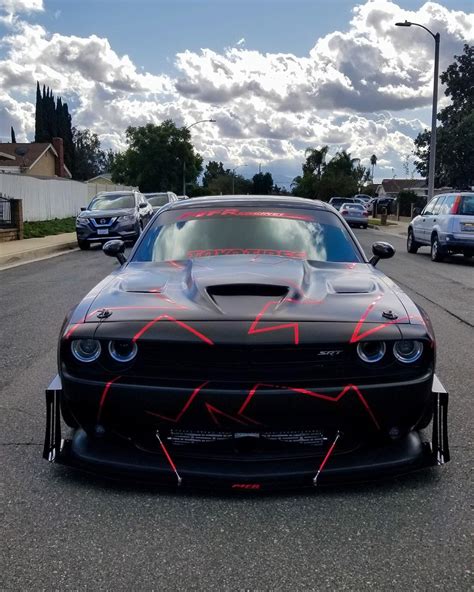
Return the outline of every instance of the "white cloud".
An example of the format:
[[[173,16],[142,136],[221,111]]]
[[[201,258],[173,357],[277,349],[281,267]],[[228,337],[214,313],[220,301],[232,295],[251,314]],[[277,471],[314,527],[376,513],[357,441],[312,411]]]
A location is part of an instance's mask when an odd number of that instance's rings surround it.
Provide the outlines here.
[[[16,14],[22,12],[27,12],[40,11],[44,10],[43,0],[0,0],[0,9],[10,14]]]
[[[95,130],[106,145],[123,148],[125,127],[172,118],[181,126],[200,119],[215,118],[219,123],[199,125],[192,130],[193,141],[205,157],[222,160],[227,165],[249,164],[248,172],[262,162],[280,179],[298,175],[306,147],[329,144],[332,152],[345,147],[365,163],[376,152],[382,167],[401,169],[401,160],[413,149],[413,138],[428,120],[431,99],[433,40],[421,29],[401,29],[393,26],[395,21],[407,19],[415,21],[442,33],[441,71],[453,60],[453,55],[461,53],[463,42],[474,42],[474,15],[448,9],[439,4],[428,2],[417,11],[407,11],[387,0],[370,0],[355,8],[347,30],[333,32],[317,40],[308,55],[263,53],[246,48],[245,38],[220,53],[207,49],[197,52],[185,51],[175,56],[176,74],[174,79],[158,73],[144,72],[126,55],[118,55],[107,39],[94,35],[85,38],[50,33],[40,26],[24,21],[20,17],[10,18],[10,34],[4,38],[5,56],[0,61],[0,88],[10,90],[0,96],[0,135],[5,136],[13,122],[19,139],[32,139],[34,125],[32,95],[37,80],[48,85],[71,104],[75,124]],[[0,9],[10,14],[43,10],[41,0],[0,0]]]

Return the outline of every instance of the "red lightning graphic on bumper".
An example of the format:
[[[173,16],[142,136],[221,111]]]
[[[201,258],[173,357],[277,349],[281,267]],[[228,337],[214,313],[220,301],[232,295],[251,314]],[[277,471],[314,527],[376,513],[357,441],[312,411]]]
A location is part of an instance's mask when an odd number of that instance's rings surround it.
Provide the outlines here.
[[[102,393],[99,405],[97,417],[97,423],[99,423],[102,415],[103,409],[107,396],[112,385],[114,383],[119,380],[122,376],[117,376],[112,380],[107,383]]]
[[[257,391],[260,387],[281,388],[296,393],[316,398],[327,401],[331,403],[337,403],[348,393],[352,391],[356,394],[359,400],[370,417],[375,426],[380,430],[380,425],[365,398],[357,386],[353,385],[347,385],[342,389],[338,395],[334,397],[329,395],[317,393],[306,389],[287,387],[276,387],[272,385],[257,383],[250,391],[246,399],[238,412],[238,416],[243,416],[248,421],[250,419],[242,414],[248,406]]]
[[[184,414],[188,409],[191,405],[194,400],[199,393],[208,383],[208,380],[197,387],[192,393],[181,410],[175,418],[168,417],[154,412],[148,411],[146,412],[149,414],[174,423],[178,423],[181,419]]]

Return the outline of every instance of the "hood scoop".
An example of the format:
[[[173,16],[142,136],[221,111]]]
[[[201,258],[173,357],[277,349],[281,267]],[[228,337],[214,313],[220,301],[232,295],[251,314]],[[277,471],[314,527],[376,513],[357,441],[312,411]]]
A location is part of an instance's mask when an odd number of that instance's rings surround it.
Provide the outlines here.
[[[328,291],[338,294],[366,294],[380,291],[375,281],[361,278],[347,277],[348,278],[343,277],[335,280],[328,281]]]
[[[285,299],[289,292],[289,287],[280,285],[253,283],[239,283],[235,284],[210,285],[206,289],[207,294],[220,311],[225,314],[234,314],[239,316],[248,315],[250,311],[257,311],[261,309],[264,303],[271,302],[280,303]]]
[[[282,298],[288,295],[289,289],[287,286],[279,285],[252,283],[235,283],[231,284],[225,284],[209,286],[207,288],[207,292],[211,298],[228,296],[229,297],[245,296],[249,297],[253,296],[262,297]]]

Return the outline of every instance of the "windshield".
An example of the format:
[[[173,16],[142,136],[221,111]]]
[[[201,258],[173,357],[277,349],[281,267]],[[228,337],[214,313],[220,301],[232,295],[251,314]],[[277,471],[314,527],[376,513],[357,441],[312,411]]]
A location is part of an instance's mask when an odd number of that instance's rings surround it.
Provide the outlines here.
[[[156,219],[153,225],[149,227],[132,260],[139,261],[167,261],[223,255],[270,255],[319,261],[340,262],[358,262],[363,261],[353,240],[336,215],[322,210],[264,207],[239,207],[228,208],[188,208],[165,212]]]
[[[126,209],[135,207],[135,199],[133,193],[105,193],[101,194],[98,194],[91,202],[88,207],[89,210],[105,210]]]
[[[365,210],[364,206],[362,204],[354,203],[344,203],[342,207],[344,208],[351,209]]]
[[[148,201],[153,207],[162,206],[168,203],[168,195],[165,193],[161,194],[157,194],[148,196],[149,195],[146,196]]]

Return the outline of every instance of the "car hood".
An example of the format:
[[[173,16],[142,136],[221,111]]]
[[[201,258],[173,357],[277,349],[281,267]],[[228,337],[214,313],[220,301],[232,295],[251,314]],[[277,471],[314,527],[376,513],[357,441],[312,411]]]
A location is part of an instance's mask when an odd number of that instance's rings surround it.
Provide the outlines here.
[[[83,322],[150,321],[161,315],[180,320],[213,321],[224,320],[273,322],[324,321],[358,323],[362,318],[364,323],[409,323],[413,315],[420,314],[412,301],[389,279],[369,264],[319,263],[273,256],[234,255],[210,257],[181,261],[130,263],[101,282],[83,301],[76,311],[75,322]]]
[[[116,217],[134,214],[136,209],[132,208],[123,208],[125,209],[103,210],[87,210],[80,213],[78,217],[81,218],[107,218]]]

